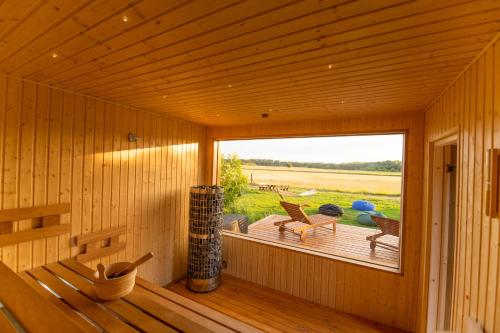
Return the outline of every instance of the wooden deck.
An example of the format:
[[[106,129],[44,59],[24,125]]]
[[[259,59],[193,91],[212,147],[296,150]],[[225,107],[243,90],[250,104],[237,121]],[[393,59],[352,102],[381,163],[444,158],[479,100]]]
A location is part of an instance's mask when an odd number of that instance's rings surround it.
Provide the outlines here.
[[[365,228],[341,224],[337,224],[337,230],[335,233],[331,230],[331,226],[310,231],[306,240],[302,242],[298,236],[289,232],[281,233],[278,231],[278,227],[273,224],[274,222],[288,219],[288,216],[276,215],[271,215],[250,225],[248,231],[248,235],[254,237],[264,240],[282,243],[304,249],[320,252],[325,254],[378,265],[394,269],[399,268],[399,253],[378,247],[372,251],[366,238],[366,236],[379,232],[378,229]],[[388,243],[398,245],[398,238],[388,235],[379,239]],[[293,227],[295,223],[291,223],[287,225]]]
[[[181,295],[254,327],[265,332],[335,332],[339,333],[346,332],[353,333],[398,332],[402,331],[323,306],[268,288],[224,274],[222,285],[216,290],[209,293],[193,293],[186,288],[184,280],[170,286],[169,289]]]

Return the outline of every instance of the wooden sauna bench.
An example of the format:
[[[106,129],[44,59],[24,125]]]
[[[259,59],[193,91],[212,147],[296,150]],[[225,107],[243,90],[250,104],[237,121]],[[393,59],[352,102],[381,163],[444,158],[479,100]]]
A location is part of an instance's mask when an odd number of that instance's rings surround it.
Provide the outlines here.
[[[292,333],[315,332],[358,333],[375,333],[384,332],[401,333],[401,330],[380,324],[330,308],[310,302],[306,300],[225,274],[221,286],[213,292],[207,293],[194,293],[185,288],[186,281],[182,280],[170,286],[169,289],[196,302],[210,307],[227,315],[254,326],[266,332],[285,332]]]
[[[131,294],[116,301],[101,302],[96,299],[92,282],[93,270],[73,260],[65,260],[60,262],[48,264],[17,275],[4,264],[0,262],[0,300],[7,310],[27,332],[164,332],[259,332],[261,331],[249,325],[140,278],[136,278],[136,285]],[[10,321],[4,311],[0,311],[0,333],[18,332]]]

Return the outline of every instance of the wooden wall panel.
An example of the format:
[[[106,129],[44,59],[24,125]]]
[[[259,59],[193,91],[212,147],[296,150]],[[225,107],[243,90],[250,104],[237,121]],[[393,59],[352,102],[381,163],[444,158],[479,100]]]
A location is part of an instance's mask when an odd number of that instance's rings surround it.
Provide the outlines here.
[[[215,127],[209,128],[207,134],[207,158],[205,176],[210,180],[212,175],[213,139],[223,139],[322,135],[407,131],[406,175],[404,212],[403,267],[402,274],[391,273],[341,261],[324,258],[245,239],[224,236],[224,255],[229,264],[226,273],[340,310],[379,322],[407,330],[415,330],[419,268],[423,154],[423,114],[412,113],[397,116],[393,115],[370,117],[356,117],[318,121],[311,121],[284,123],[271,123],[265,126]]]
[[[158,283],[165,284],[183,275],[186,269],[187,246],[186,239],[189,186],[202,182],[203,151],[206,132],[204,127],[108,102],[2,75],[0,79],[0,209],[6,209],[71,201],[71,213],[63,217],[63,223],[72,223],[72,234],[0,248],[0,259],[17,272],[74,255],[79,250],[71,244],[74,236],[121,225],[127,225],[126,251],[103,259],[107,263],[119,260],[130,260],[150,250],[155,253],[155,259],[140,269],[141,275]],[[134,131],[141,138],[138,143],[128,142],[127,134]],[[20,230],[31,226],[31,221],[21,221],[14,226]]]
[[[467,69],[426,111],[425,136],[427,142],[437,139],[453,128],[459,128],[459,177],[458,181],[460,189],[458,200],[457,234],[456,238],[458,251],[455,255],[455,278],[453,297],[452,324],[454,329],[461,331],[468,316],[479,321],[487,332],[500,332],[500,274],[499,270],[500,262],[500,222],[498,217],[492,218],[486,215],[486,181],[488,173],[488,164],[487,152],[491,147],[500,148],[500,43],[497,38]],[[426,162],[429,153],[426,148]],[[424,200],[424,209],[428,204]]]

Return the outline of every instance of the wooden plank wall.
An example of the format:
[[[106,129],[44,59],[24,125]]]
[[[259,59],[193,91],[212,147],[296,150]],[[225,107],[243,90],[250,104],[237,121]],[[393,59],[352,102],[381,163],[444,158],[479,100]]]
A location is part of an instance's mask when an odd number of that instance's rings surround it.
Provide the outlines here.
[[[459,189],[457,223],[457,247],[458,251],[455,255],[455,277],[452,316],[452,327],[461,332],[467,316],[477,319],[487,332],[500,332],[500,250],[499,246],[500,236],[499,219],[486,216],[486,188],[485,183],[488,173],[487,150],[493,147],[500,148],[500,44],[498,40],[485,50],[477,59],[430,107],[426,112],[425,127],[426,142],[439,138],[452,129],[459,127],[458,162],[459,173],[458,182]],[[426,162],[429,153],[426,148]]]
[[[324,305],[385,324],[408,330],[415,330],[419,264],[423,154],[423,114],[407,114],[402,116],[357,117],[324,121],[310,121],[242,127],[214,127],[207,129],[207,166],[206,177],[212,175],[211,165],[214,139],[324,135],[367,133],[404,130],[408,131],[406,164],[407,170],[404,227],[403,274],[392,273],[285,249],[244,239],[228,236],[224,236],[224,256],[228,263],[226,273]]]
[[[204,158],[205,127],[181,121],[57,89],[2,75],[0,81],[0,209],[35,206],[71,201],[71,214],[63,215],[64,223],[72,223],[71,239],[69,235],[3,247],[0,251],[0,259],[14,270],[20,271],[75,255],[78,249],[71,245],[73,236],[121,225],[127,225],[126,250],[121,253],[105,258],[104,262],[132,259],[150,250],[155,253],[155,259],[140,269],[141,276],[163,285],[183,275],[186,269],[187,235],[187,211],[189,186],[199,182]],[[130,143],[127,138],[129,132],[136,133],[140,139],[138,143]],[[31,221],[21,221],[16,228],[23,229],[31,225]]]

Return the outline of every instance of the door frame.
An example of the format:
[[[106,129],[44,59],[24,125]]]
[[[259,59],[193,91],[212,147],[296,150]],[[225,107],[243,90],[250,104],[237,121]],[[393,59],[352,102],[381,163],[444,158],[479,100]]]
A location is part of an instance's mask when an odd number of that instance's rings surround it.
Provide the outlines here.
[[[433,234],[432,222],[437,216],[440,220],[443,212],[442,200],[442,196],[436,196],[436,193],[442,193],[444,185],[441,179],[435,179],[436,162],[435,160],[437,151],[441,150],[444,155],[444,146],[457,145],[457,166],[461,160],[460,145],[460,132],[458,126],[428,141],[426,145],[427,150],[426,155],[428,162],[425,169],[424,176],[425,181],[423,206],[422,243],[421,263],[419,312],[418,331],[427,332],[429,325],[428,320],[437,320],[437,318],[428,318],[428,313],[430,302],[429,296]],[[454,243],[454,262],[456,262],[457,233],[455,228]],[[458,168],[456,188],[456,195],[460,191],[459,186],[459,182],[461,170]],[[455,220],[459,219],[457,214],[459,202],[455,198],[456,202],[455,211]],[[453,305],[454,290],[452,288],[452,303]],[[437,260],[438,266],[441,260]],[[440,171],[445,174],[444,170]],[[439,208],[436,211],[435,207]],[[455,276],[455,271],[452,275]],[[437,310],[437,304],[435,306]]]

